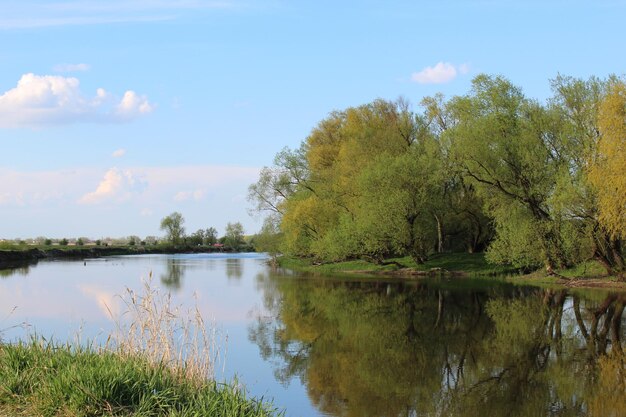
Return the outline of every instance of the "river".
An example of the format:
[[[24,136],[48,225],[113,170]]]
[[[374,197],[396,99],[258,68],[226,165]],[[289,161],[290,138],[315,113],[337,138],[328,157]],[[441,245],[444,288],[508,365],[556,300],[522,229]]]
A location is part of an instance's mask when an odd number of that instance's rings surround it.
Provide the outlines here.
[[[349,276],[321,277],[270,269],[262,254],[184,254],[125,256],[75,261],[43,261],[27,267],[0,271],[0,338],[7,343],[35,335],[60,342],[70,341],[104,343],[126,308],[122,296],[129,289],[140,292],[147,279],[153,287],[171,293],[173,305],[197,306],[205,319],[219,330],[221,352],[226,358],[217,372],[218,379],[237,379],[252,395],[269,399],[288,416],[553,416],[626,415],[623,357],[616,354],[625,348],[625,295],[603,291],[571,291],[514,286],[499,279],[397,279]]]

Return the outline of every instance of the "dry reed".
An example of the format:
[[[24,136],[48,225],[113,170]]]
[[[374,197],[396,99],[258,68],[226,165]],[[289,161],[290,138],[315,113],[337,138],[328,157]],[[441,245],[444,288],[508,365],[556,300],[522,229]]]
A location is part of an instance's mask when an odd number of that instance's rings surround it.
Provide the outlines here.
[[[106,347],[123,356],[141,357],[156,366],[165,366],[181,378],[200,383],[215,380],[216,369],[221,365],[223,374],[225,341],[213,320],[208,324],[201,315],[197,303],[191,308],[185,309],[180,305],[173,305],[170,292],[163,292],[152,285],[152,273],[144,282],[142,292],[137,292],[127,288],[125,293],[119,296],[126,308],[120,316],[116,317],[109,311],[116,324],[116,329],[107,340]]]

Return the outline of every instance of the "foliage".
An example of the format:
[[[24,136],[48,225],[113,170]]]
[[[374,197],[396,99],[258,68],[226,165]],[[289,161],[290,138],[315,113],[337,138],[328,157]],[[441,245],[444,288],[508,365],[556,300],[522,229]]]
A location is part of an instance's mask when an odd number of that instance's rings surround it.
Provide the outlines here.
[[[612,85],[609,92],[600,105],[598,117],[598,125],[600,133],[600,137],[596,154],[590,165],[589,172],[589,178],[596,190],[598,197],[598,203],[599,219],[603,227],[607,229],[613,238],[626,239],[626,84],[619,82]]]
[[[167,216],[162,219],[160,225],[160,229],[166,231],[166,237],[169,242],[174,245],[178,245],[182,243],[185,235],[185,230],[183,226],[184,222],[184,219],[181,213],[177,212],[174,212]]]
[[[511,265],[529,270],[544,266],[549,273],[592,259],[601,262],[610,276],[625,271],[624,244],[626,194],[624,140],[626,129],[626,88],[619,78],[582,80],[558,75],[551,83],[553,95],[545,105],[525,96],[522,89],[501,76],[475,76],[470,93],[446,99],[440,94],[422,99],[420,112],[414,112],[403,98],[394,102],[381,100],[332,113],[318,124],[295,152],[286,148],[277,155],[274,166],[263,170],[257,183],[251,185],[249,196],[255,211],[269,212],[280,229],[280,250],[287,254],[334,262],[359,258],[377,261],[394,256],[410,256],[420,264],[437,252],[465,250],[472,252],[487,250],[487,259],[494,263]]]
[[[238,222],[233,223],[229,222],[226,227],[224,239],[224,243],[231,248],[237,249],[245,243],[244,238],[244,230],[242,224]]]

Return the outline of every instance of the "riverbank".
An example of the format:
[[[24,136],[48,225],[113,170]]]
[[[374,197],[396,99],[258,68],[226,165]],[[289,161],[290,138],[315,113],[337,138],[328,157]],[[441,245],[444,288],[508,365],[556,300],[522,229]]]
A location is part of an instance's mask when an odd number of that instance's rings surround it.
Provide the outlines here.
[[[541,270],[526,274],[513,266],[488,264],[483,253],[447,253],[433,255],[423,264],[418,265],[409,257],[387,259],[381,263],[375,263],[364,260],[356,260],[332,263],[317,263],[309,258],[279,257],[278,262],[280,267],[297,271],[324,275],[329,274],[356,274],[401,277],[437,276],[458,277],[483,277],[506,276],[505,280],[519,285],[532,285],[556,287],[599,288],[615,289],[626,292],[626,282],[619,282],[616,276],[607,276],[600,264],[594,261],[589,261],[575,267],[556,271],[550,275]]]
[[[108,415],[141,416],[154,415],[242,417],[267,417],[280,415],[269,402],[247,397],[244,391],[236,386],[182,377],[165,366],[155,366],[138,356],[130,357],[107,351],[71,347],[67,345],[56,346],[48,342],[35,341],[30,343],[0,344],[0,415],[23,416],[39,415],[46,416],[83,416]]]
[[[80,247],[72,246],[42,247],[11,249],[0,249],[0,267],[9,267],[25,263],[35,262],[42,259],[75,259],[96,258],[108,256],[147,254],[197,253],[203,253],[224,252],[229,250],[222,248],[215,248],[208,246],[201,246],[197,247],[189,246],[180,246],[161,245],[148,247],[142,246],[86,246]]]
[[[417,265],[411,257],[393,258],[386,259],[380,263],[376,263],[364,260],[355,260],[331,263],[318,263],[309,258],[279,257],[278,262],[280,267],[302,272],[326,274],[337,273],[362,274],[377,274],[401,276],[439,275],[462,276],[489,276],[518,273],[518,269],[511,266],[494,265],[488,264],[482,253],[445,253],[432,255],[425,263]]]

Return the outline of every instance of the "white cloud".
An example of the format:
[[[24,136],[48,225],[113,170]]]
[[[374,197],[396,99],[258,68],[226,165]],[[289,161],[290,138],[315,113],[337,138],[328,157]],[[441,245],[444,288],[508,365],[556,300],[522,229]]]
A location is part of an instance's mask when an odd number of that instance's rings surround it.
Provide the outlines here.
[[[71,64],[66,63],[62,64],[54,65],[53,70],[56,72],[78,72],[87,71],[91,68],[89,64],[82,63],[76,64]]]
[[[241,221],[247,230],[257,230],[260,225],[259,220],[249,217],[246,203],[241,201],[250,183],[257,181],[260,169],[255,167],[198,165],[194,166],[162,167],[133,167],[113,168],[109,171],[98,168],[77,168],[49,171],[17,171],[0,167],[0,208],[6,220],[0,232],[0,238],[20,236],[88,236],[96,238],[104,236],[159,235],[158,219],[174,211],[181,211],[184,215],[190,230],[212,226],[221,229],[227,222]],[[175,202],[173,198],[180,191],[189,192],[187,202]]]
[[[106,123],[127,121],[152,111],[154,107],[145,96],[140,96],[131,90],[127,91],[119,103],[115,103],[114,97],[101,88],[97,89],[95,97],[90,99],[84,97],[80,90],[80,83],[78,78],[47,75],[41,76],[31,73],[23,75],[18,82],[16,87],[0,95],[0,128],[17,127],[36,127],[83,122],[97,122]]]
[[[411,75],[411,80],[420,84],[440,84],[449,82],[456,78],[459,73],[464,74],[468,72],[469,68],[468,64],[463,64],[456,68],[452,63],[443,62],[439,62],[435,66],[427,67],[422,70]]]
[[[126,150],[122,148],[114,151],[111,156],[115,158],[119,158],[123,157],[126,153]]]
[[[153,105],[149,103],[146,97],[137,95],[134,91],[128,89],[125,93],[121,101],[116,108],[116,113],[123,118],[133,118],[136,116],[149,113],[153,111],[154,107]]]
[[[129,200],[133,195],[141,192],[145,187],[146,183],[134,175],[129,170],[123,171],[116,168],[112,168],[105,173],[104,177],[100,182],[96,190],[84,195],[79,199],[79,203],[84,204],[94,204],[114,202],[117,203]]]

